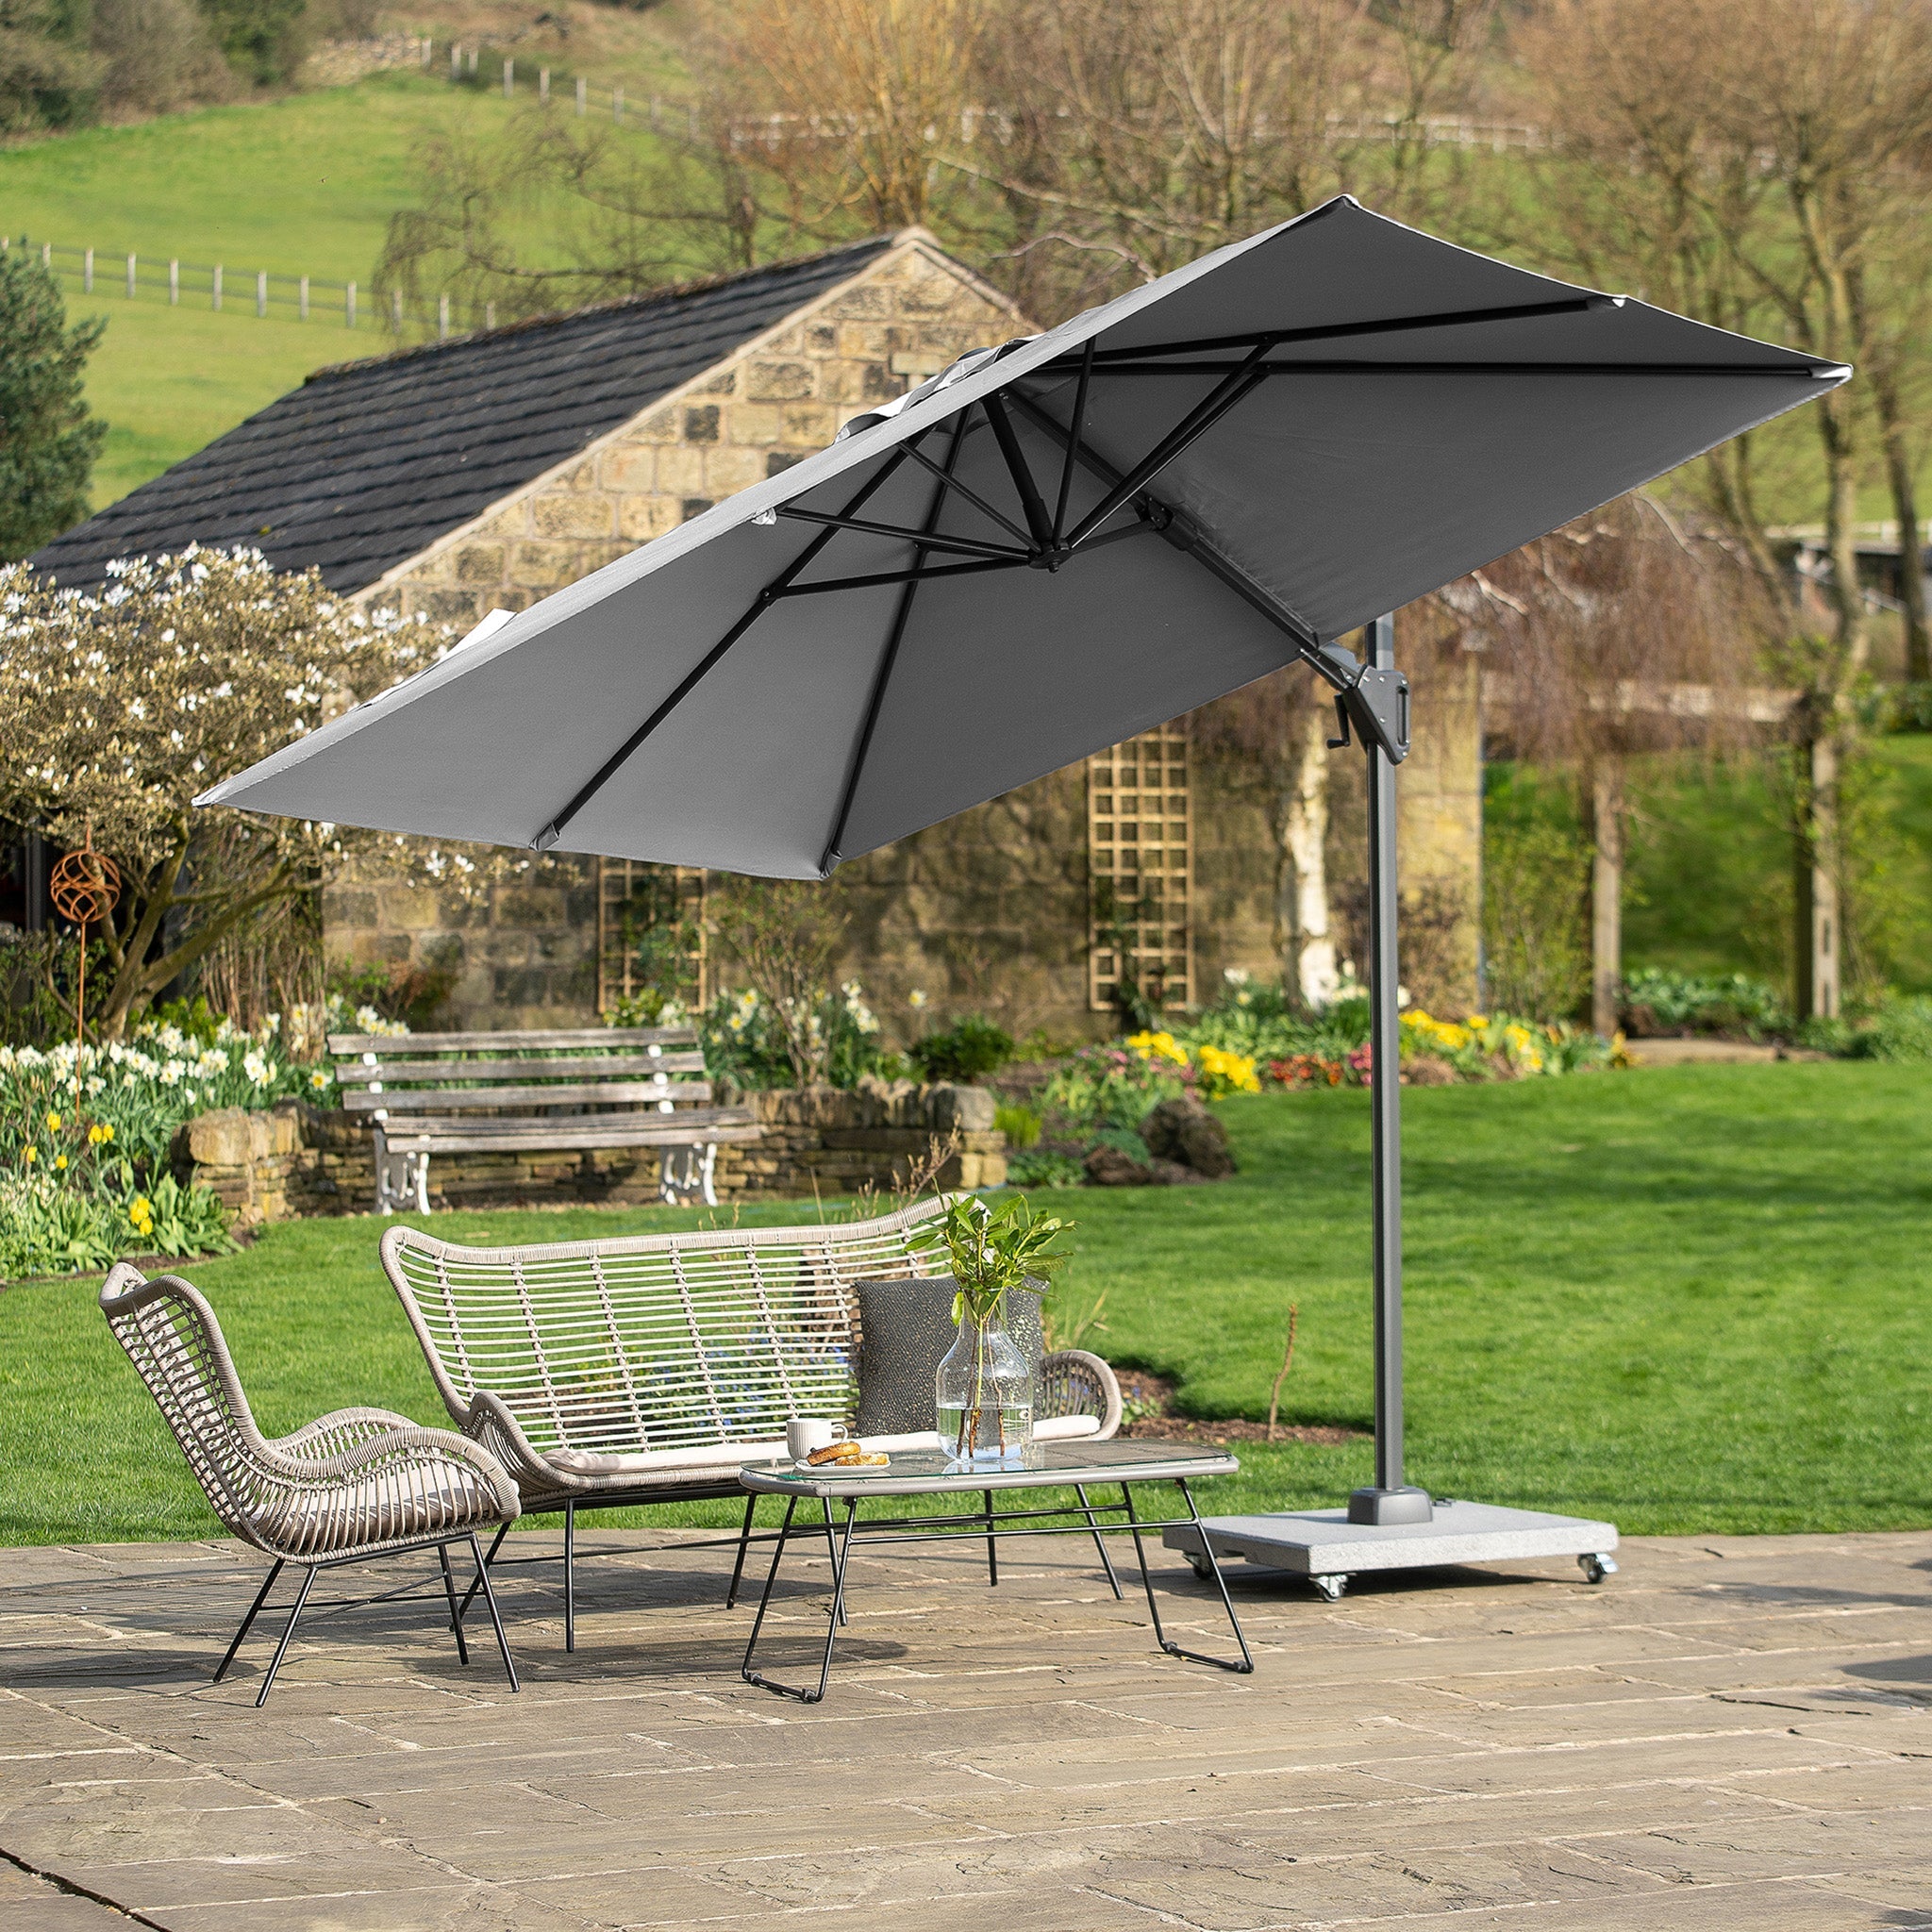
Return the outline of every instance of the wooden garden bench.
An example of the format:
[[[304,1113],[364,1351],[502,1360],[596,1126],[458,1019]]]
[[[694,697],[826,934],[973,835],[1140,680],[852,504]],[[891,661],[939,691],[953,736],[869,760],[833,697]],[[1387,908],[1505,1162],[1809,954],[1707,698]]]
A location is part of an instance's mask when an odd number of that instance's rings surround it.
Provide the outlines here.
[[[740,1465],[785,1453],[786,1421],[795,1414],[856,1424],[859,1404],[859,1282],[944,1277],[949,1265],[943,1250],[911,1248],[912,1234],[944,1205],[935,1200],[865,1222],[782,1227],[717,1229],[496,1249],[461,1247],[408,1225],[391,1225],[380,1241],[381,1262],[406,1310],[449,1413],[465,1435],[488,1449],[517,1483],[525,1513],[564,1513],[566,1648],[574,1647],[575,1520],[577,1509],[741,1496]],[[1045,1354],[1037,1377],[1036,1432],[1051,1440],[1112,1437],[1122,1417],[1119,1384],[1106,1362],[1081,1350]],[[917,1436],[869,1438],[878,1447],[937,1446],[930,1427]],[[752,1530],[753,1496],[736,1541],[741,1570]]]
[[[715,1207],[714,1166],[718,1144],[756,1141],[761,1132],[745,1108],[715,1106],[694,1026],[444,1033],[396,1036],[330,1034],[327,1042],[346,1111],[372,1116],[375,1137],[375,1206],[382,1214],[409,1204],[427,1213],[429,1160],[434,1154],[545,1152],[634,1147],[662,1149],[660,1197],[674,1206],[698,1198]]]

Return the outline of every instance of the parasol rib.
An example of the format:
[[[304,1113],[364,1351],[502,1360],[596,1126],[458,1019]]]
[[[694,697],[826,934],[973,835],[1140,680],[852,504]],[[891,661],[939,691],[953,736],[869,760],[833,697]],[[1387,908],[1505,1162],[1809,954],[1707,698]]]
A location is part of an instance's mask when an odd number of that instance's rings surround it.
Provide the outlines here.
[[[812,562],[840,532],[836,525],[823,529],[789,566],[761,591],[737,622],[530,843],[533,850],[548,851],[558,843],[564,830],[601,789],[687,697],[802,571]],[[854,515],[900,467],[911,445],[897,450],[850,499],[842,515]]]
[[[917,578],[905,585],[889,636],[874,678],[861,728],[832,827],[821,863],[821,876],[829,876],[841,856],[839,851],[870,750],[886,692],[918,591]],[[942,473],[928,509],[924,536],[929,541],[943,511],[948,491],[966,432],[966,411],[953,418],[953,432]],[[915,566],[924,562],[924,542],[915,551]]]

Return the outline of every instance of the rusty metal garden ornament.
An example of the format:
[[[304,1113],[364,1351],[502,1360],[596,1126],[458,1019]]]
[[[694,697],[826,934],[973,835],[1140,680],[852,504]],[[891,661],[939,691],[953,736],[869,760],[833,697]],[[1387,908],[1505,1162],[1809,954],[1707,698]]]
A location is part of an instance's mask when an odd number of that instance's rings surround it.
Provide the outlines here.
[[[108,921],[118,903],[122,889],[120,874],[112,859],[92,851],[90,826],[82,851],[66,853],[53,867],[49,879],[50,897],[55,912],[76,927],[79,939],[79,973],[76,993],[76,1052],[75,1074],[76,1107],[80,1081],[79,1049],[84,1041],[85,960],[88,925]]]

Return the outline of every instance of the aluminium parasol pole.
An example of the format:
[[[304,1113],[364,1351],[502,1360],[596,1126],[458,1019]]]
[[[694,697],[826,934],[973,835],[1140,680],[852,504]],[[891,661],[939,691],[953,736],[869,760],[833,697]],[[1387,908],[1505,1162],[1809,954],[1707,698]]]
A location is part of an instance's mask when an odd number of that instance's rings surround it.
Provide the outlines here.
[[[1432,1506],[1427,1492],[1404,1482],[1398,950],[1396,762],[1375,736],[1362,734],[1367,758],[1370,881],[1370,954],[1374,1417],[1374,1483],[1351,1494],[1348,1516],[1353,1523],[1388,1524],[1431,1521]],[[1393,617],[1386,614],[1368,626],[1366,661],[1375,672],[1393,673]]]

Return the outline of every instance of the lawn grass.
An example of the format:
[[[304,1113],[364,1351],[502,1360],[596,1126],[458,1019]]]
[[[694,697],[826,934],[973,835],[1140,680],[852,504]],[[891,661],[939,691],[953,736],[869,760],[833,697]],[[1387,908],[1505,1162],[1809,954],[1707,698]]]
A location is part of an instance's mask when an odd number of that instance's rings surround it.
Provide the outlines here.
[[[1676,1069],[1407,1093],[1409,1474],[1440,1493],[1607,1514],[1631,1533],[1829,1530],[1932,1524],[1925,1223],[1932,1201],[1932,1073],[1918,1068],[1840,1063]],[[1243,1170],[1215,1188],[1058,1193],[1043,1198],[1081,1222],[1064,1294],[1077,1307],[1107,1292],[1103,1354],[1175,1377],[1184,1405],[1199,1415],[1263,1414],[1291,1301],[1301,1308],[1296,1363],[1283,1394],[1289,1419],[1366,1424],[1370,1422],[1366,1096],[1340,1091],[1233,1099],[1223,1106]],[[213,1527],[182,1462],[93,1307],[97,1282],[20,1284],[0,1294],[0,1541],[34,1542],[198,1535]],[[247,1253],[191,1269],[218,1309],[264,1428],[277,1433],[334,1406],[371,1401],[437,1423],[442,1412],[375,1256],[377,1223],[357,1219],[275,1226]],[[1366,1442],[1241,1447],[1241,1475],[1210,1487],[1216,1510],[1330,1503],[1370,1474]],[[555,1240],[674,1224],[692,1217],[663,1211],[441,1215],[437,1232],[473,1241]],[[724,1521],[729,1509],[690,1507],[636,1521]],[[744,1217],[769,1224],[811,1212],[786,1203]]]

